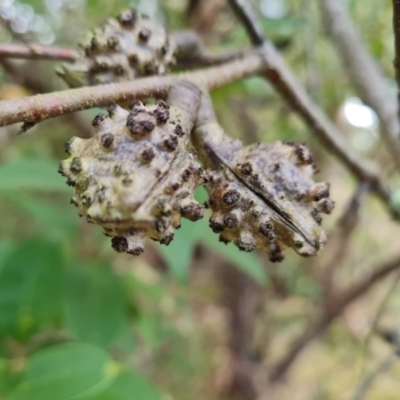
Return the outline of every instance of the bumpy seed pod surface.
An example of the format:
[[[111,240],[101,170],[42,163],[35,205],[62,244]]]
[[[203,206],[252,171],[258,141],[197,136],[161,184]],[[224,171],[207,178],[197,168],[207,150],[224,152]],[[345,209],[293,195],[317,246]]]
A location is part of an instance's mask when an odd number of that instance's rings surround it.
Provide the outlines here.
[[[106,235],[112,237],[112,247],[119,252],[126,252],[137,255],[143,252],[145,238],[150,238],[168,245],[173,238],[175,228],[179,228],[181,216],[193,221],[203,217],[203,206],[196,202],[193,197],[195,188],[204,183],[206,179],[202,167],[194,160],[195,152],[186,150],[199,102],[200,92],[196,87],[186,82],[180,82],[170,89],[168,104],[161,100],[154,105],[145,106],[137,101],[130,112],[116,106],[111,108],[108,116],[100,114],[92,121],[96,136],[86,140],[75,137],[66,144],[66,150],[71,156],[60,164],[60,173],[68,178],[67,183],[75,188],[71,202],[77,206],[79,214],[86,217],[88,221],[102,226]]]
[[[230,139],[216,122],[209,96],[203,95],[193,136],[193,143],[199,154],[201,160],[210,172],[210,180],[206,187],[210,195],[208,205],[212,211],[210,226],[214,232],[220,234],[220,240],[227,243],[233,241],[243,252],[258,249],[266,251],[273,262],[283,260],[285,247],[290,247],[303,256],[310,256],[316,254],[326,240],[326,234],[320,225],[322,220],[320,212],[330,214],[335,204],[329,197],[329,183],[314,183],[313,178],[315,167],[311,153],[306,146],[283,141],[270,144],[260,144],[244,147],[240,141]]]
[[[174,62],[174,45],[169,41],[169,37],[163,27],[153,23],[145,16],[131,10],[123,11],[116,19],[110,19],[103,27],[94,30],[81,45],[80,55],[74,64],[64,64],[57,72],[66,82],[70,87],[77,87],[98,84],[127,81],[139,76],[164,74]]]

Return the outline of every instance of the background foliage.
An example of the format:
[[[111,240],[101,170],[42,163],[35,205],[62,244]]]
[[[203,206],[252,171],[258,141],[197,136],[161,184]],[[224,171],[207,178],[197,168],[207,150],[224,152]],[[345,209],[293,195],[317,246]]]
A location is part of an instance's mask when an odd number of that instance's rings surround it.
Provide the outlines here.
[[[256,371],[257,383],[265,397],[270,390],[266,380],[267,371],[317,314],[325,289],[321,273],[331,260],[343,232],[336,226],[357,186],[341,165],[317,144],[301,122],[262,79],[252,78],[215,91],[213,98],[220,122],[232,136],[241,137],[245,143],[286,139],[307,143],[314,152],[321,172],[318,179],[330,182],[337,210],[323,223],[331,233],[331,241],[316,259],[302,259],[290,252],[281,264],[273,265],[263,255],[241,253],[232,245],[222,245],[208,228],[208,216],[196,224],[185,221],[169,247],[148,243],[145,254],[137,258],[115,253],[99,229],[80,220],[69,203],[71,190],[57,173],[58,161],[64,158],[63,145],[70,137],[81,134],[71,117],[48,120],[16,138],[17,126],[10,126],[0,131],[0,399],[15,400],[124,400],[254,398],[247,379],[235,366],[247,361],[245,371]],[[347,310],[322,340],[314,343],[294,365],[287,381],[276,389],[280,399],[350,399],[360,383],[394,350],[372,333],[377,325],[395,330],[399,323],[400,296],[391,277]],[[134,6],[163,22],[172,30],[190,26],[197,29],[210,50],[214,52],[248,46],[246,35],[222,0],[214,2],[213,19],[187,14],[187,2],[183,0],[148,1],[34,0],[19,1],[1,0],[0,5],[2,24],[0,37],[3,42],[29,41],[73,47],[86,30],[125,9]],[[361,127],[352,125],[344,112],[345,102],[356,95],[325,32],[317,0],[267,0],[254,3],[262,17],[264,32],[280,46],[287,60],[321,106],[335,118],[355,152],[374,157],[385,165],[388,176],[392,170],[379,138],[378,126]],[[344,257],[335,264],[335,282],[340,287],[368,273],[377,262],[388,259],[399,250],[399,229],[379,203],[372,198],[367,200],[350,247],[344,247]],[[388,77],[392,77],[393,42],[391,28],[391,1],[385,0],[351,1],[349,5],[352,16],[369,48]],[[4,69],[0,70],[0,99],[30,95],[38,86],[43,91],[64,87],[54,74],[52,62],[20,61],[12,65],[19,73],[19,82]],[[398,399],[400,391],[400,366],[395,364],[368,392],[366,399]],[[99,110],[78,113],[81,122],[87,123]],[[196,196],[204,201],[206,193],[200,189]]]

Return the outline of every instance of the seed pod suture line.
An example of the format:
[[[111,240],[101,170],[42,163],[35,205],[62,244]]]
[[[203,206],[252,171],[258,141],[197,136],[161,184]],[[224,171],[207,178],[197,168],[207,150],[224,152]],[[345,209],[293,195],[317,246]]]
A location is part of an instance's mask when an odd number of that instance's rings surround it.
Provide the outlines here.
[[[203,94],[198,113],[195,128],[192,134],[192,142],[203,165],[209,173],[209,181],[206,186],[209,196],[207,205],[212,211],[210,226],[212,230],[220,235],[220,240],[225,243],[232,242],[242,251],[251,251],[255,249],[266,251],[271,261],[282,261],[285,248],[290,247],[302,256],[314,256],[326,241],[326,233],[321,227],[321,212],[329,214],[335,205],[329,197],[329,183],[315,183],[312,178],[316,170],[310,150],[304,145],[286,141],[280,141],[273,143],[260,143],[244,147],[240,140],[234,140],[226,135],[216,120],[209,94]]]
[[[207,181],[202,167],[195,161],[195,152],[186,150],[194,123],[200,98],[200,90],[189,82],[180,81],[170,89],[167,101],[159,100],[153,105],[144,105],[140,102],[135,102],[130,112],[116,105],[109,109],[109,116],[100,113],[92,122],[95,133],[94,137],[89,139],[72,138],[65,146],[70,158],[61,162],[59,172],[68,178],[67,184],[73,186],[74,192],[71,203],[77,206],[79,215],[86,217],[87,221],[100,225],[106,235],[112,237],[112,247],[117,251],[137,255],[143,252],[145,239],[149,238],[168,245],[174,237],[174,229],[179,227],[181,217],[194,221],[203,217],[203,206],[193,199],[195,189]]]
[[[125,10],[115,18],[110,19],[101,27],[93,30],[82,43],[78,59],[72,64],[65,64],[56,70],[57,74],[71,87],[87,86],[107,83],[128,81],[141,76],[165,74],[175,62],[174,55],[174,45],[163,27],[151,21],[146,15],[140,14],[134,10]]]

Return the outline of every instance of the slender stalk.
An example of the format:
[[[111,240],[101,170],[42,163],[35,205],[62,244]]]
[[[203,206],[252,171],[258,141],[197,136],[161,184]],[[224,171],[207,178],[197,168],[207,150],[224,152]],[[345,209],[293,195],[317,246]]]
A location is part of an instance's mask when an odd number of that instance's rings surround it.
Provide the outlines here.
[[[42,46],[34,44],[30,45],[8,44],[0,44],[0,58],[7,58],[30,59],[42,59],[62,61],[74,61],[77,57],[77,52],[74,50],[57,47],[52,47]]]
[[[400,269],[400,256],[397,257],[383,265],[376,268],[370,276],[354,284],[347,289],[342,290],[333,297],[330,303],[330,307],[326,307],[318,319],[313,323],[311,327],[298,338],[286,354],[272,369],[270,375],[270,381],[275,382],[282,379],[287,373],[290,368],[298,357],[312,341],[326,331],[333,321],[342,314],[345,309],[352,303],[366,293],[377,283],[395,271]]]
[[[393,0],[393,24],[395,51],[395,57],[394,61],[395,75],[397,83],[398,89],[398,117],[400,121],[400,0]]]
[[[400,121],[397,117],[397,109],[395,97],[390,92],[382,72],[373,58],[365,47],[355,26],[351,19],[346,6],[342,0],[321,0],[320,3],[324,16],[324,21],[331,39],[343,63],[351,81],[362,101],[375,110],[380,121],[382,134],[387,146],[397,163],[400,164]]]

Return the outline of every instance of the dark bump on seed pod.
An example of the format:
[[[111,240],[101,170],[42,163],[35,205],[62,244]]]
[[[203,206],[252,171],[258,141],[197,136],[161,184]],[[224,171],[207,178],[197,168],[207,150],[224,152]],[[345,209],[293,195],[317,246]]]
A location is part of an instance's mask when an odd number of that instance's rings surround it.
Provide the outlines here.
[[[129,248],[126,252],[129,254],[136,256],[138,256],[144,252],[144,248],[140,246],[130,249]]]
[[[317,192],[314,197],[314,201],[318,201],[324,198],[325,198],[329,197],[330,193],[330,188],[329,184],[325,184],[327,185],[323,185],[317,186],[318,188]],[[319,185],[318,183],[317,185]]]
[[[279,253],[275,255],[271,255],[269,258],[270,261],[273,262],[279,262],[283,261],[284,257],[284,255]]]
[[[155,156],[154,150],[151,148],[145,148],[141,154],[141,159],[146,162],[149,162],[153,160]]]
[[[114,36],[112,36],[107,39],[107,43],[108,47],[112,49],[116,49],[117,48],[119,44],[119,40],[118,37]]]
[[[128,249],[128,242],[126,238],[122,236],[114,236],[111,241],[113,249],[118,252],[126,252]]]
[[[125,71],[124,67],[120,64],[118,64],[114,66],[114,73],[119,76],[124,75]]]
[[[274,171],[276,171],[280,169],[280,164],[279,163],[275,163],[273,167],[274,169]]]
[[[308,164],[310,164],[314,161],[313,160],[311,153],[305,148],[301,145],[295,147],[295,152],[301,162]]]
[[[298,240],[296,240],[294,244],[296,248],[301,249],[304,245],[304,243],[302,241]]]
[[[278,244],[274,243],[274,242],[270,244],[270,252],[271,256],[277,256],[281,251],[280,247],[278,246],[279,245]]]
[[[162,233],[167,229],[167,225],[165,221],[161,219],[158,219],[155,224],[157,232]]]
[[[182,216],[183,217],[193,222],[203,218],[203,216],[204,210],[202,205],[198,204],[192,204],[181,208],[180,212]]]
[[[77,207],[78,205],[78,204],[74,199],[70,199],[70,204],[71,204]]]
[[[192,149],[189,150],[189,154],[190,154],[195,157],[196,155],[197,157],[197,151],[196,150],[192,148]]]
[[[76,185],[76,182],[70,178],[68,178],[66,182],[68,186],[73,187]]]
[[[125,26],[126,27],[132,27],[135,23],[138,17],[137,11],[133,10],[125,10],[119,14],[117,18],[121,25]]]
[[[247,241],[239,238],[236,243],[238,248],[242,251],[246,252],[250,252],[254,250],[255,246],[255,244],[251,241]]]
[[[240,195],[238,191],[234,190],[228,190],[223,196],[223,201],[228,205],[234,205],[240,199]]]
[[[227,245],[227,244],[231,241],[225,238],[221,235],[219,237],[219,241]]]
[[[157,122],[161,123],[165,123],[168,121],[169,117],[169,109],[163,106],[160,106],[161,102],[160,104],[161,100],[160,102],[159,100],[157,108],[153,111],[153,113],[156,118]]]
[[[149,133],[152,132],[155,127],[153,120],[152,122],[153,117],[149,116],[143,116],[138,119],[138,114],[146,114],[144,113],[140,113],[136,110],[134,110],[128,115],[126,125],[129,130],[133,135],[144,136]]]
[[[98,39],[96,37],[92,37],[90,45],[91,49],[92,50],[96,50],[98,49],[100,44],[99,43]]]
[[[177,149],[178,145],[178,138],[177,136],[173,136],[171,135],[170,137],[164,140],[164,144],[166,149],[169,151],[173,151]]]
[[[186,183],[189,179],[191,174],[191,172],[189,169],[185,169],[182,174],[182,178]]]
[[[90,207],[91,203],[91,198],[89,196],[85,195],[84,195],[82,196],[81,197],[81,202],[83,206]]]
[[[224,226],[221,224],[217,222],[210,219],[209,222],[209,226],[215,234],[216,233],[220,233],[224,230]]]
[[[256,209],[255,209],[251,211],[252,215],[252,216],[257,217],[260,215],[260,211]]]
[[[138,36],[141,41],[146,42],[150,39],[152,33],[149,28],[144,28],[139,32]]]
[[[131,185],[133,181],[131,177],[127,176],[125,176],[122,180],[122,184],[126,187],[130,186]]]
[[[92,121],[92,126],[95,127],[99,126],[107,117],[105,114],[98,114]]]
[[[157,72],[157,67],[155,63],[151,61],[147,63],[146,63],[144,67],[145,76],[146,75],[155,75]]]
[[[107,111],[110,118],[112,118],[115,114],[118,107],[115,103],[107,107]]]
[[[136,66],[136,65],[138,62],[139,61],[138,56],[137,54],[129,54],[128,57],[128,59],[131,65]]]
[[[111,133],[106,133],[101,136],[101,144],[106,148],[108,148],[112,146],[114,139],[114,135]]]
[[[179,124],[177,124],[174,129],[175,134],[180,137],[183,137],[185,134],[183,130],[181,125]]]
[[[246,175],[250,175],[252,173],[253,169],[251,163],[247,162],[243,164],[242,164],[241,168],[241,172]]]
[[[311,212],[311,214],[314,219],[317,223],[319,225],[321,225],[322,222],[322,218],[319,214],[319,213],[318,209],[314,208]]]
[[[62,163],[59,164],[58,173],[65,177],[66,176],[64,172]]]
[[[171,243],[174,238],[174,233],[171,233],[163,237],[160,241],[160,243],[165,245],[167,246]]]
[[[71,155],[71,147],[72,139],[70,140],[64,144],[64,148],[66,153],[70,155]]]
[[[180,187],[179,183],[173,183],[175,184],[171,184],[173,185],[171,186],[174,191],[178,190]]]
[[[78,157],[74,157],[71,162],[70,167],[70,171],[73,173],[80,173],[82,170],[82,162],[80,158]]]
[[[238,219],[234,213],[228,213],[224,218],[224,222],[225,226],[232,229],[237,227],[238,225]]]
[[[270,237],[270,235],[273,229],[273,227],[272,223],[268,222],[263,222],[265,223],[261,223],[259,227],[259,231],[263,236]]]
[[[287,140],[285,140],[281,142],[286,145],[291,147],[295,147],[296,146],[295,142]]]

